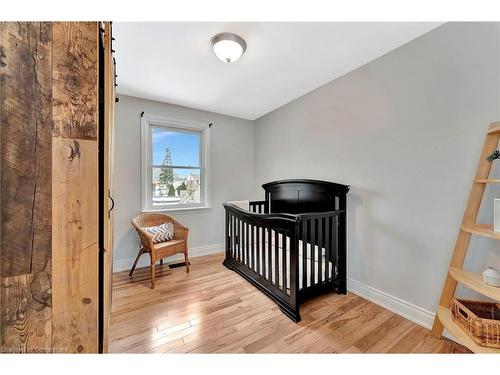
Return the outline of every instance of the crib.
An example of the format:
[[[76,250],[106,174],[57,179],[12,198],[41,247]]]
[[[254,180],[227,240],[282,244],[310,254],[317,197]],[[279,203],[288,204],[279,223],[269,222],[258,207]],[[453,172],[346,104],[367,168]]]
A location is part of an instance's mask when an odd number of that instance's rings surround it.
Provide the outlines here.
[[[350,186],[324,181],[299,179],[275,181],[262,185],[265,192],[265,201],[251,201],[227,202],[223,204],[225,209],[225,258],[223,264],[229,269],[235,271],[276,302],[282,312],[295,322],[301,321],[299,305],[316,295],[333,291],[343,294],[347,293],[346,280],[346,198]]]

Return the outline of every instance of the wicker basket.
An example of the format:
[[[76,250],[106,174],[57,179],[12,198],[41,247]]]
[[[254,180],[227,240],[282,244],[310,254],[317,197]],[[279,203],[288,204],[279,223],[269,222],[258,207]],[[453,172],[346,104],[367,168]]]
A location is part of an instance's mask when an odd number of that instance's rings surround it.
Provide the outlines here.
[[[500,304],[487,302],[463,300],[459,300],[454,297],[451,307],[453,320],[464,329],[467,334],[479,345],[494,348],[500,348]]]

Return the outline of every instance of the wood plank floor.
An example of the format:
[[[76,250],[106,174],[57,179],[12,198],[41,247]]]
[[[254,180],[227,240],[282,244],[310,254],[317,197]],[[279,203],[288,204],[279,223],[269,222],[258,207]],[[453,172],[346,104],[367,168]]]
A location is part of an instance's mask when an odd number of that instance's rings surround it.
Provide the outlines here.
[[[303,304],[301,308],[302,321],[296,324],[286,317],[271,300],[238,275],[222,266],[223,255],[213,255],[191,259],[191,273],[187,274],[184,267],[172,269],[158,266],[156,289],[150,290],[149,268],[137,269],[132,278],[128,278],[128,271],[114,274],[113,303],[111,320],[109,352],[115,353],[354,353],[442,353],[467,352],[465,348],[447,339],[438,339],[432,336],[429,331],[383,308],[353,294],[339,295],[333,293],[320,296]]]

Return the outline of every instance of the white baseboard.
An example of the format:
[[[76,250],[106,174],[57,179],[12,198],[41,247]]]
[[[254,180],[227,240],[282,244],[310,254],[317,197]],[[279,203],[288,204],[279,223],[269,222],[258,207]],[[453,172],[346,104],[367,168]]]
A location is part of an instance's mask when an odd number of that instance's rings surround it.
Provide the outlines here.
[[[419,325],[429,329],[431,328],[434,320],[435,314],[427,310],[377,289],[350,278],[348,278],[348,290],[355,294],[387,309]]]
[[[219,253],[224,253],[224,246],[223,242],[218,244],[207,245],[205,246],[193,247],[189,249],[189,257],[193,258],[201,256]],[[118,272],[131,269],[135,258],[130,258],[128,259],[115,259],[113,263],[113,272]],[[176,255],[169,257],[165,259],[165,264],[170,264],[174,263],[183,262],[184,258],[183,254],[176,254]],[[137,268],[148,267],[150,266],[150,257],[146,254],[140,257]]]

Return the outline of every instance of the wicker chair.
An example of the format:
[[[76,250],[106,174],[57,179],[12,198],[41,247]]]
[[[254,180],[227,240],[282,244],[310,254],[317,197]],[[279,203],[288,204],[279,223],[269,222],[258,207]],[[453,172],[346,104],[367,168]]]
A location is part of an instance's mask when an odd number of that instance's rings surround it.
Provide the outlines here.
[[[139,215],[132,219],[132,224],[138,233],[140,240],[140,249],[129,275],[132,276],[140,256],[145,253],[149,253],[151,261],[151,289],[155,289],[155,264],[159,259],[162,266],[163,259],[170,256],[180,253],[184,253],[186,270],[189,274],[188,246],[187,243],[189,230],[174,219],[168,215],[152,213],[145,213]],[[153,236],[149,233],[143,230],[144,227],[156,226],[165,223],[172,223],[174,226],[174,236],[172,240],[165,242],[154,244],[152,240]]]

